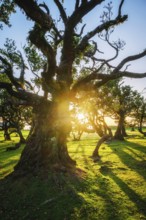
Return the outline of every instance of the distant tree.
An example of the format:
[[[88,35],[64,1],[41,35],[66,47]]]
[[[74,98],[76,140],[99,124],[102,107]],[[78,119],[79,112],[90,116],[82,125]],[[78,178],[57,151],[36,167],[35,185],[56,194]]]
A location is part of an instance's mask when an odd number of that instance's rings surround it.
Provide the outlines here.
[[[138,128],[139,132],[145,136],[146,138],[146,132],[142,130],[144,129],[143,128],[146,124],[146,101],[144,98],[141,103],[142,104],[138,106],[138,111],[136,115],[136,116],[138,120]]]
[[[5,140],[9,140],[11,139],[10,135],[13,133],[17,133],[19,135],[20,139],[19,145],[18,143],[16,147],[10,149],[15,149],[19,147],[20,147],[21,143],[25,143],[25,140],[21,131],[24,127],[26,123],[30,123],[31,119],[31,109],[26,106],[25,102],[22,101],[17,99],[9,94],[6,90],[2,89],[1,91],[0,89],[0,115],[2,119],[2,129],[4,132],[4,136]],[[11,63],[13,66],[15,61],[18,65],[18,67],[14,66],[18,68],[19,68],[19,65],[22,65],[21,61],[23,61],[20,59],[23,59],[21,54],[19,54],[15,53],[15,49],[16,49],[14,41],[7,39],[6,42],[5,47],[6,45],[6,50],[0,49],[0,53],[8,56],[11,61]],[[1,72],[2,73],[0,76],[0,81],[4,83],[10,83],[10,79],[9,78],[5,73]],[[24,75],[23,71],[22,71],[19,79],[21,83],[22,87],[26,83],[23,76]]]
[[[80,140],[82,135],[84,131],[84,127],[85,127],[84,121],[79,118],[78,115],[80,111],[79,107],[72,103],[71,116],[71,127],[72,125],[71,134],[72,136],[74,141],[78,141]]]
[[[0,6],[0,10],[5,4],[6,8],[6,17],[13,10],[9,10],[9,6],[13,6],[13,1],[23,12],[26,17],[34,22],[34,26],[28,35],[30,50],[34,48],[37,52],[41,51],[45,63],[44,67],[40,66],[40,70],[33,83],[41,86],[41,90],[39,94],[34,90],[28,90],[24,85],[24,74],[27,69],[21,54],[15,50],[12,58],[10,51],[2,51],[0,57],[0,73],[6,74],[11,83],[0,82],[0,88],[5,90],[12,96],[24,102],[33,108],[34,119],[33,120],[34,126],[20,159],[14,170],[14,174],[32,173],[38,175],[42,172],[47,174],[49,170],[61,170],[71,171],[75,166],[75,161],[71,159],[67,149],[66,140],[71,128],[69,110],[70,101],[76,97],[79,90],[90,90],[90,88],[96,88],[103,85],[109,81],[121,77],[133,77],[137,78],[146,76],[146,72],[142,74],[129,72],[125,66],[128,62],[143,58],[146,54],[146,50],[140,53],[125,58],[115,67],[111,65],[111,61],[117,58],[118,54],[124,43],[120,40],[111,43],[110,38],[110,34],[114,27],[126,21],[128,17],[127,15],[122,15],[122,8],[124,0],[119,1],[119,6],[117,10],[117,14],[113,19],[111,2],[106,6],[105,10],[98,21],[96,27],[87,31],[84,23],[84,17],[91,12],[97,6],[102,6],[103,0],[78,1],[74,1],[74,6],[71,13],[65,10],[66,5],[66,1],[56,0],[53,1],[59,12],[60,18],[55,20],[51,15],[49,8],[46,3],[40,1],[28,0],[16,0],[12,1],[2,0]],[[101,52],[97,42],[95,42],[95,36],[103,39],[115,52],[114,56],[108,59],[99,59],[100,53]],[[81,66],[82,65],[84,70],[90,69],[90,72],[86,75],[79,77]],[[32,62],[30,56],[28,56],[29,61]],[[16,72],[21,77],[16,77]],[[17,72],[14,63],[18,68]],[[107,69],[111,70],[107,73]]]
[[[126,122],[126,118],[129,116],[130,118],[134,112],[136,112],[138,104],[141,102],[142,98],[139,92],[135,90],[131,89],[133,88],[127,85],[123,85],[123,81],[120,79],[117,80],[113,80],[112,82],[107,83],[106,87],[103,89],[105,94],[109,94],[108,97],[108,101],[105,103],[106,109],[109,113],[110,114],[117,120],[118,124],[117,128],[114,135],[114,138],[120,140],[124,140],[124,136],[125,138],[127,135],[125,127]]]
[[[96,90],[91,90],[87,92],[83,91],[79,93],[78,94],[78,98],[77,102],[78,110],[81,114],[82,112],[84,117],[83,121],[85,122],[86,120],[86,123],[80,124],[80,132],[96,133],[100,138],[96,145],[96,146],[92,154],[92,157],[94,161],[98,161],[100,159],[99,152],[100,146],[101,146],[103,142],[111,140],[113,136],[112,131],[110,127],[106,122],[105,117],[110,116],[111,112],[111,110],[109,113],[109,106],[107,106],[107,102],[109,102],[109,96],[107,92],[107,88],[105,92],[105,86],[98,88],[96,92]]]
[[[21,130],[23,129],[26,124],[30,123],[31,119],[31,109],[27,108],[22,105],[20,105],[16,98],[12,97],[9,95],[8,95],[6,91],[0,91],[0,115],[2,119],[2,128],[4,132],[4,136],[5,140],[11,140],[10,134],[11,135],[12,133],[16,133],[18,134],[20,139],[19,144],[16,145],[18,146],[10,149],[15,149],[19,147],[23,143],[25,143],[25,139]]]
[[[141,99],[141,97],[139,93],[135,90],[131,90],[133,89],[129,86],[120,85],[120,83],[116,86],[115,91],[115,97],[114,101],[113,106],[115,106],[115,113],[117,114],[118,124],[114,137],[115,139],[124,140],[124,136],[125,138],[127,135],[125,127],[126,117],[130,116],[130,114],[132,111],[136,111],[137,103],[136,105],[137,100]]]
[[[107,95],[106,97],[102,89],[99,89],[97,92],[93,91],[93,90],[87,93],[88,92],[84,92],[80,98],[80,100],[79,104],[83,110],[86,116],[88,123],[97,134],[100,138],[101,137],[106,134],[110,134],[112,137],[112,132],[110,128],[107,124],[105,120],[105,118],[107,115],[106,101]]]

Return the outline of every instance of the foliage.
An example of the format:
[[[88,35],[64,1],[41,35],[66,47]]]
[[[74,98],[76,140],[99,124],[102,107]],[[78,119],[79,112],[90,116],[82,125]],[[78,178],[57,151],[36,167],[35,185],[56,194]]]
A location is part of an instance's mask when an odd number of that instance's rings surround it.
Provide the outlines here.
[[[3,0],[3,1],[1,0],[0,3],[0,29],[4,28],[3,27],[3,23],[9,26],[9,27],[11,26],[9,18],[10,16],[10,14],[15,12],[15,6],[14,1],[10,0]]]
[[[25,141],[21,131],[25,126],[26,125],[31,125],[32,123],[32,109],[29,107],[24,106],[22,102],[20,105],[20,103],[15,97],[11,97],[5,90],[1,90],[0,93],[0,116],[2,121],[1,122],[1,128],[4,132],[4,134],[5,140],[9,140],[12,133],[16,133],[19,135],[20,139],[20,143],[24,143]]]

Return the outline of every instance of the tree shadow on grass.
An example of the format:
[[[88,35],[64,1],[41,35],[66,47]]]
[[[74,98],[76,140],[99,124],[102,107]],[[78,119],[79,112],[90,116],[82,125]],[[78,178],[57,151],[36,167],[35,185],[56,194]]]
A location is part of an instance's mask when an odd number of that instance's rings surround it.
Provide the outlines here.
[[[118,204],[115,200],[115,199],[112,195],[113,188],[112,190],[110,186],[110,180],[108,178],[104,178],[102,175],[102,177],[98,177],[97,182],[99,189],[97,189],[93,192],[98,196],[96,197],[102,200],[104,204],[104,212],[107,214],[104,214],[104,219],[113,220],[111,219],[118,220],[125,219],[125,213],[121,213],[121,209],[120,204]]]
[[[112,166],[112,162],[106,163],[101,162],[94,165],[88,158],[89,155],[86,153],[84,144],[79,143],[79,146],[73,150],[72,154],[79,154],[79,158],[81,156],[87,169],[94,174],[95,175],[85,177],[84,179],[79,179],[75,177],[64,174],[50,174],[50,178],[41,180],[36,177],[34,178],[23,178],[13,182],[6,180],[0,181],[0,196],[1,200],[0,213],[0,219],[7,220],[20,220],[18,219],[26,220],[30,220],[34,219],[41,220],[89,220],[126,220],[125,216],[130,216],[130,213],[120,213],[120,209],[122,209],[121,204],[116,202],[118,198],[114,198],[114,193],[119,193],[119,190],[111,188],[115,186],[113,182],[124,192],[135,205],[140,213],[146,216],[146,210],[144,209],[146,202],[120,178],[116,176],[110,167]],[[124,151],[124,147],[118,151],[113,152],[118,154]],[[129,158],[133,163],[133,170],[135,162],[134,158]],[[123,162],[124,160],[125,152],[121,155]],[[119,194],[119,197],[124,204],[124,200]],[[128,158],[126,158],[126,164],[128,167]],[[105,169],[100,169],[99,173],[99,167],[105,167]],[[102,203],[103,207],[99,207]],[[98,219],[94,217],[98,215]],[[99,214],[95,213],[102,212]]]
[[[52,220],[59,219],[57,220],[70,219],[76,219],[76,215],[78,215],[77,210],[83,209],[84,211],[86,205],[84,198],[80,195],[78,193],[80,186],[80,181],[78,178],[63,174],[59,173],[53,173],[55,174],[50,173],[47,179],[41,179],[37,177],[32,177],[28,178],[23,177],[13,181],[11,179],[7,178],[0,180],[0,196],[1,200],[0,213],[0,219],[7,220],[29,220],[27,219],[34,220],[32,219],[41,220]]]
[[[146,203],[146,199],[142,199],[141,196],[140,196],[133,190],[120,178],[116,175],[114,173],[109,167],[107,170],[102,170],[101,173],[106,176],[108,176],[113,179],[113,180],[121,189],[129,198],[136,206],[139,212],[146,216],[146,208],[145,210]]]
[[[136,172],[146,180],[146,171],[145,173],[146,165],[146,147],[143,146],[138,144],[133,143],[126,141],[125,140],[124,144],[119,147],[118,145],[113,147],[114,146],[110,145],[109,146],[113,152],[117,155],[122,162],[124,164],[129,168],[135,171]],[[135,158],[130,154],[132,153],[133,155],[133,151],[134,149],[138,151],[144,155],[142,156],[136,153],[137,155],[137,157],[141,157],[140,160]],[[129,152],[128,154],[126,151],[127,149]]]
[[[146,154],[146,143],[145,146],[137,143],[135,143],[130,141],[129,143],[129,141],[125,141],[130,148],[131,146],[131,148]]]

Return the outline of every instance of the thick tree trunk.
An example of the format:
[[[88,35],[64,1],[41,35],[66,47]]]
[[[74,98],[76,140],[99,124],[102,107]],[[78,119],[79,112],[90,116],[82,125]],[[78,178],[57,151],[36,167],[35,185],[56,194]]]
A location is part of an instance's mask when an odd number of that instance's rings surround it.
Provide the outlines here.
[[[123,137],[127,137],[128,135],[125,128],[125,125],[123,123],[122,130]]]
[[[49,170],[59,170],[66,171],[74,168],[76,163],[70,157],[68,153],[66,141],[70,128],[69,120],[68,116],[68,112],[65,112],[66,108],[64,102],[64,106],[52,107],[43,104],[39,107],[35,109],[35,113],[33,130],[30,136],[22,153],[20,160],[16,166],[15,165],[14,173],[19,175],[24,174],[31,173],[35,175],[39,175],[41,173],[48,173]]]

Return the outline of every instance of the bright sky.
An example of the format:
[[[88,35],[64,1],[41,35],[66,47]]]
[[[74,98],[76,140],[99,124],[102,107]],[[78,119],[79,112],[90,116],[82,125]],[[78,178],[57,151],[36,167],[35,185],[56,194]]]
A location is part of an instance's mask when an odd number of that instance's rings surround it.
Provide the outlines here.
[[[121,54],[116,62],[119,62],[123,58],[130,55],[136,54],[146,49],[146,0],[126,0],[123,9],[123,14],[128,14],[128,21],[121,25],[117,27],[116,26],[113,36],[114,41],[119,38],[125,41],[126,43],[125,49],[121,53]],[[6,37],[11,38],[16,41],[19,48],[24,45],[27,34],[33,24],[33,22],[28,21],[22,13],[18,10],[16,14],[12,15],[11,18],[12,28],[4,27],[3,31],[0,31],[0,47],[4,44]],[[88,21],[89,25],[87,25],[86,30],[92,30],[89,28],[94,28],[99,21],[99,17],[102,13],[102,8],[97,7],[94,11],[89,14],[84,22]],[[126,84],[133,86],[133,88],[141,92],[146,86],[146,78],[141,79],[126,79]],[[131,63],[131,65],[128,70],[136,72],[146,72],[146,56],[145,58],[136,62]],[[54,18],[58,18],[58,14],[57,9],[54,5],[53,0],[49,0],[49,5],[51,14]],[[70,13],[74,7],[73,5],[74,1],[68,0],[64,0],[65,6]],[[117,12],[115,7],[119,4],[120,0],[113,0],[114,6],[113,13]],[[104,45],[100,44],[98,49],[104,50],[106,49]],[[102,5],[104,6],[107,2],[111,2],[106,0]],[[109,51],[105,50],[107,51],[107,56],[109,55]]]

